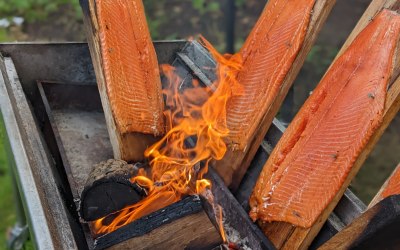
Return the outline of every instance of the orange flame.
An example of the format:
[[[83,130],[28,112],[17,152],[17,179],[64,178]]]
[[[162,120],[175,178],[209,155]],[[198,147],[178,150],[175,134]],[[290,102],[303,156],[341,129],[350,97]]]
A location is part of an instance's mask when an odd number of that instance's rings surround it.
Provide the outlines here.
[[[220,55],[205,39],[201,38],[202,42],[212,54],[218,63],[216,72],[218,80],[206,88],[200,85],[198,81],[194,80],[191,87],[181,90],[182,80],[171,65],[162,65],[161,69],[169,84],[164,93],[166,97],[166,106],[169,107],[164,113],[167,119],[167,125],[169,132],[159,141],[146,150],[145,156],[151,159],[149,173],[142,169],[138,175],[130,180],[137,183],[148,190],[148,196],[138,203],[127,207],[115,214],[113,219],[109,224],[107,217],[101,218],[93,223],[95,234],[102,234],[111,232],[131,222],[180,200],[183,196],[203,193],[211,184],[209,180],[203,179],[203,175],[208,171],[208,166],[211,161],[222,159],[227,149],[224,139],[229,133],[226,123],[226,110],[227,102],[234,93],[238,93],[239,85],[236,80],[236,74],[241,68],[241,56]],[[222,212],[220,208],[220,217],[222,226]]]

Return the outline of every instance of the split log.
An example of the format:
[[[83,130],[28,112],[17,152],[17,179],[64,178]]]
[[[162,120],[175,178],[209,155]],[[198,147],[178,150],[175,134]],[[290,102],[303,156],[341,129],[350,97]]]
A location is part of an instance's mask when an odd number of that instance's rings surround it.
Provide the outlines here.
[[[385,108],[381,125],[372,136],[365,147],[359,155],[357,159],[342,186],[328,206],[326,207],[317,220],[310,228],[306,228],[296,227],[288,223],[280,222],[266,223],[262,225],[264,231],[269,238],[275,245],[278,249],[306,249],[310,244],[321,228],[333,210],[348,186],[383,133],[397,113],[400,108],[400,78],[396,78],[399,72],[395,72],[391,77],[393,83],[388,91],[386,99]],[[399,1],[388,0],[384,1],[380,0],[374,0],[370,5],[362,17],[336,58],[338,58],[361,31],[372,20],[375,15],[385,8],[396,10],[399,8]],[[398,70],[398,56],[396,62],[396,67]]]
[[[312,14],[307,27],[305,37],[293,62],[284,76],[279,88],[276,90],[276,94],[268,106],[256,111],[260,114],[259,120],[252,124],[254,128],[245,132],[248,134],[245,142],[241,142],[242,146],[237,146],[234,141],[230,146],[222,161],[217,162],[216,169],[219,174],[227,185],[233,190],[237,188],[256,153],[261,143],[281,105],[292,84],[301,68],[305,60],[307,55],[316,39],[318,34],[322,27],[336,0],[316,0],[312,10]],[[296,1],[291,1],[286,4],[292,4]],[[292,46],[292,44],[287,44],[287,46]]]
[[[400,164],[399,164],[388,179],[387,180],[378,192],[377,194],[372,200],[369,205],[369,209],[380,201],[392,195],[400,195]]]
[[[399,249],[400,245],[400,239],[398,236],[400,229],[400,195],[395,195],[384,199],[369,209],[356,219],[348,226],[338,233],[318,249],[320,250],[337,249]]]
[[[158,140],[165,130],[164,126],[163,105],[157,59],[145,18],[143,5],[141,0],[110,1],[104,0],[79,0],[83,10],[88,42],[96,76],[111,142],[114,154],[114,158],[137,162],[144,159],[144,150]]]
[[[134,165],[128,164],[124,161],[111,159],[95,165],[86,183],[80,199],[80,217],[86,221],[93,221],[101,218],[118,211],[129,205],[139,202],[146,194],[146,190],[137,184],[130,181],[130,178],[137,175],[138,167]]]
[[[233,244],[239,248],[237,249],[275,249],[272,243],[268,240],[260,229],[250,219],[248,215],[226,186],[225,186],[223,181],[214,169],[210,168],[205,177],[210,180],[212,184],[211,189],[214,201],[214,207],[217,203],[222,207],[223,213],[223,218],[222,218],[225,229],[226,237],[228,242]],[[209,202],[205,201],[203,204],[210,218],[216,218],[214,209]],[[214,222],[215,225],[218,222]]]
[[[137,220],[108,234],[99,237],[94,241],[95,249],[102,249],[106,248],[111,249],[173,249],[211,249],[223,243],[219,232],[214,226],[203,209],[201,201],[198,196],[188,196],[180,201]]]

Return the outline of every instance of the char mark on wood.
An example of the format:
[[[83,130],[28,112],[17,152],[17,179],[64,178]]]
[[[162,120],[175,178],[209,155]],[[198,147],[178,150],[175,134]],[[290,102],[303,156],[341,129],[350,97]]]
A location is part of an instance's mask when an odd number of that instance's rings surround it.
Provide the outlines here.
[[[136,175],[138,171],[138,164],[134,165],[128,164],[124,161],[110,159],[110,160],[102,162],[94,166],[83,191],[81,196],[80,213],[81,218],[85,221],[93,221],[114,213],[130,205],[137,203],[147,194],[147,190],[143,188],[136,183],[133,183],[129,180]]]

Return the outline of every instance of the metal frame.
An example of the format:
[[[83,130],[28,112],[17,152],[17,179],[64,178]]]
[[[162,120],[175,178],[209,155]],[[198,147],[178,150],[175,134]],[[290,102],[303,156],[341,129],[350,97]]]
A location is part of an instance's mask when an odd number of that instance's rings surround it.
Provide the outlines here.
[[[1,71],[0,80],[0,110],[4,117],[5,125],[12,154],[9,157],[22,202],[29,226],[32,240],[37,249],[87,249],[87,245],[79,221],[73,215],[75,211],[75,206],[69,202],[72,198],[70,188],[63,173],[58,169],[51,156],[40,132],[44,127],[44,109],[36,83],[37,80],[45,80],[72,83],[81,83],[96,84],[95,76],[87,43],[6,43],[0,45],[0,67]],[[159,63],[171,63],[172,54],[181,49],[187,43],[184,41],[172,41],[168,42],[155,42]]]
[[[7,137],[9,144],[5,146],[11,148],[12,155],[9,155],[9,161],[13,169],[13,177],[17,180],[19,192],[22,196],[25,212],[28,216],[28,222],[31,229],[30,232],[35,246],[40,249],[54,249],[49,226],[45,214],[44,207],[40,199],[39,192],[32,170],[29,163],[29,157],[24,147],[24,144],[21,132],[19,128],[14,109],[7,90],[6,85],[5,78],[2,72],[0,70],[0,108],[3,115],[5,127],[7,132]]]

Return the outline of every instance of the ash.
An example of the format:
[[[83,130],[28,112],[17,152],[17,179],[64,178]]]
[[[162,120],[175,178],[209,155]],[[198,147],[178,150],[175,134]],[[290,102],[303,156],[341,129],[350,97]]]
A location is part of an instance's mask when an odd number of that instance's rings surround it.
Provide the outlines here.
[[[243,238],[242,239],[239,233],[239,232],[232,227],[230,225],[228,222],[224,221],[223,224],[226,236],[228,242],[231,243],[235,244],[236,248],[242,250],[252,250],[248,245],[248,239],[247,237]]]

